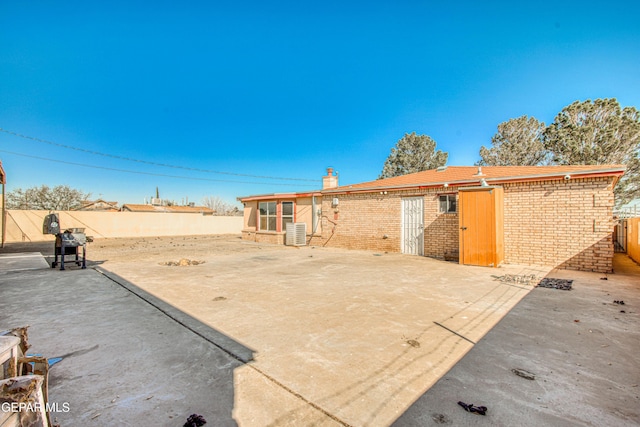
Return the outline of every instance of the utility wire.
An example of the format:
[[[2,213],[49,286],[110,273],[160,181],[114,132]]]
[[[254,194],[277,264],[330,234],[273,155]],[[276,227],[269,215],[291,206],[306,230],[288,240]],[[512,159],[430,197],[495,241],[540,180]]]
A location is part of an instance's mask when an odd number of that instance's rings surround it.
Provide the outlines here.
[[[192,177],[153,173],[128,170],[92,165],[52,159],[4,150],[0,150],[0,152],[29,158],[53,162],[82,167],[106,170],[120,172],[155,176],[191,180],[232,183],[250,184],[261,185],[268,185],[289,186],[292,184],[279,183],[257,182],[252,182],[231,180],[204,178]],[[312,187],[312,184],[296,184],[296,185]]]
[[[151,165],[179,169],[216,174],[218,174],[265,179],[280,180],[315,182],[318,180],[311,179],[279,177],[245,174],[221,171],[194,168],[176,165],[165,164],[111,154],[94,151],[78,147],[58,143],[34,137],[21,134],[4,129],[0,127],[0,131],[11,135],[67,149],[83,152],[90,154],[113,158],[123,160]]]

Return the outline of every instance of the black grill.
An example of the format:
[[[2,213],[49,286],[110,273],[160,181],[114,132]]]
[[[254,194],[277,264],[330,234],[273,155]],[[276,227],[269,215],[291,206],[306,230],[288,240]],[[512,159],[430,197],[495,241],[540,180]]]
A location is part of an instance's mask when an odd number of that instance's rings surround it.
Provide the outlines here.
[[[60,232],[60,226],[58,214],[53,213],[46,216],[43,225],[43,234],[52,234],[56,236],[55,243],[54,260],[51,266],[53,269],[60,263],[60,270],[65,270],[65,256],[74,256],[75,258],[72,262],[84,269],[86,268],[86,246],[87,238],[84,232],[84,228],[73,228],[67,229],[63,232]],[[80,248],[82,252],[82,258],[80,261]],[[60,262],[57,261],[60,256]]]

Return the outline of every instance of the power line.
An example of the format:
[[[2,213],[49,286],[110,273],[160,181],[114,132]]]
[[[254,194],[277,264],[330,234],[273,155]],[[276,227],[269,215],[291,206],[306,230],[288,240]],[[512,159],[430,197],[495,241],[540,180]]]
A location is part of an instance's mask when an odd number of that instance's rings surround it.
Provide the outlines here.
[[[201,172],[236,176],[277,180],[301,181],[310,182],[316,182],[317,180],[311,179],[280,177],[266,176],[246,174],[221,171],[202,169],[154,162],[101,152],[95,151],[73,146],[58,143],[34,137],[21,134],[4,129],[0,127],[0,131],[11,135],[63,148],[106,157],[134,162],[157,166]]]
[[[106,170],[120,172],[138,174],[181,179],[214,182],[237,183],[245,184],[264,185],[268,185],[289,186],[292,184],[279,183],[253,182],[230,180],[203,178],[182,176],[145,172],[113,168],[79,163],[59,160],[35,156],[4,150],[0,150],[0,152],[18,156],[53,162],[58,163],[89,168]],[[295,184],[297,185],[310,187],[314,185],[311,184]]]

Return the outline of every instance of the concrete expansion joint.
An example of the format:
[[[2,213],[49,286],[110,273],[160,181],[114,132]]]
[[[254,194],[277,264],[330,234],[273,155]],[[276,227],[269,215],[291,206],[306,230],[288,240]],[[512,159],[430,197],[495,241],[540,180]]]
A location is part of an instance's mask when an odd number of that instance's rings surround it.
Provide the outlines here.
[[[111,281],[156,309],[169,318],[218,348],[233,358],[238,361],[246,364],[250,361],[230,351],[188,325],[181,321],[171,314],[140,294],[131,289],[125,284],[117,280],[97,267],[92,267],[92,269]]]
[[[252,360],[246,360],[241,356],[226,348],[216,342],[178,319],[166,310],[163,309],[144,296],[142,292],[136,292],[124,283],[115,279],[105,272],[96,267],[92,267],[92,269],[127,291],[153,307],[172,320],[221,350],[234,359],[244,364],[267,379],[274,384],[325,415],[345,427],[353,427],[352,425],[341,419],[285,385],[276,379],[261,370],[255,366],[248,363]]]
[[[252,369],[258,373],[262,375],[267,379],[272,382],[276,385],[302,401],[325,415],[343,426],[348,427],[354,427],[354,426],[339,418],[303,396],[285,385],[271,376],[262,371],[258,368],[252,365],[247,365]]]
[[[473,341],[457,332],[445,326],[440,323],[434,321],[435,324],[458,336],[463,339],[469,342],[474,345],[477,343]]]

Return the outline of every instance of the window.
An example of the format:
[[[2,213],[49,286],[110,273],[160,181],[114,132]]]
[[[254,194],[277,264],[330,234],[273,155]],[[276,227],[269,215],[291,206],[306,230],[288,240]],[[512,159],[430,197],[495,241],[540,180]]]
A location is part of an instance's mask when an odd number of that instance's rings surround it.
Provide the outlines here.
[[[454,213],[457,211],[456,194],[448,194],[446,195],[439,195],[439,206],[440,204],[439,211],[442,213]]]
[[[260,202],[259,204],[260,226],[260,230],[267,231],[276,231],[276,226],[277,222],[276,217],[276,202]]]
[[[293,212],[293,202],[282,202],[282,226],[281,230],[286,232],[286,224],[289,223],[293,223],[294,219]]]

